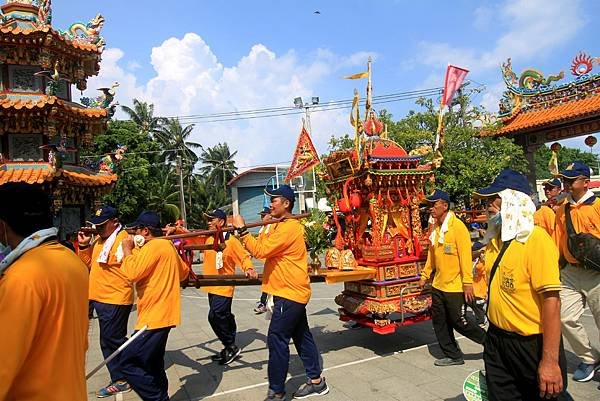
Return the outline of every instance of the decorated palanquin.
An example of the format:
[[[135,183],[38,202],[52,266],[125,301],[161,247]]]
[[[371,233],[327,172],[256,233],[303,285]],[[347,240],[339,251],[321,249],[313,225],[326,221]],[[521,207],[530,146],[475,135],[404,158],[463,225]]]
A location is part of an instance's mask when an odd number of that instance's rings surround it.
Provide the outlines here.
[[[51,194],[56,215],[56,225],[61,228],[61,235],[75,231],[80,227],[86,210],[92,208],[99,198],[113,187],[118,178],[112,170],[122,148],[106,160],[85,164],[80,161],[79,148],[92,143],[94,137],[105,130],[107,121],[115,110],[114,88],[103,88],[100,98],[83,105],[72,100],[72,84],[79,90],[86,90],[88,77],[98,74],[104,42],[99,33],[105,20],[99,15],[88,23],[75,23],[64,32],[52,28],[52,10],[50,0],[8,0],[0,9],[0,185],[11,182],[22,182],[42,186]]]
[[[358,150],[335,151],[323,160],[328,172],[324,177],[330,202],[333,206],[333,214],[338,226],[338,236],[335,241],[335,247],[327,251],[325,263],[328,268],[349,269],[374,269],[374,279],[344,282],[344,291],[334,300],[340,307],[340,319],[351,320],[370,327],[376,332],[382,334],[392,333],[399,326],[429,319],[430,295],[419,288],[420,271],[426,257],[428,242],[421,225],[420,205],[424,199],[425,185],[433,179],[431,164],[422,164],[422,156],[409,154],[393,141],[378,136],[383,127],[376,128],[377,119],[371,114],[373,129],[369,132],[369,119],[365,123],[366,139],[361,140]]]

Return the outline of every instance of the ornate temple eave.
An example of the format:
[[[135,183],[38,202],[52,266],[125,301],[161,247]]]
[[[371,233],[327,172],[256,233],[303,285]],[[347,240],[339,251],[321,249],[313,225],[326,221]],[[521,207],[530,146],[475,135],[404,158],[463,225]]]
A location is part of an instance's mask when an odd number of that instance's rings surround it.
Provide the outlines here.
[[[63,185],[74,187],[80,187],[100,189],[104,188],[108,189],[116,183],[117,175],[104,173],[96,173],[79,166],[66,165],[61,168],[54,168],[50,163],[44,162],[8,162],[0,165],[0,185],[12,182],[22,182],[30,184],[42,184],[58,180],[62,180]]]
[[[36,110],[51,109],[55,106],[59,107],[62,112],[72,116],[81,118],[103,120],[108,116],[106,109],[100,108],[87,108],[74,102],[62,100],[55,96],[41,95],[26,95],[0,94],[0,113],[13,111],[18,112],[29,110]],[[57,113],[60,111],[51,111]]]
[[[0,28],[0,43],[8,45],[35,45],[54,46],[64,51],[74,50],[79,54],[83,52],[83,55],[92,53],[100,57],[104,47],[94,44],[76,40],[71,40],[65,37],[48,25],[33,27],[24,27],[17,25],[15,26],[7,26]]]

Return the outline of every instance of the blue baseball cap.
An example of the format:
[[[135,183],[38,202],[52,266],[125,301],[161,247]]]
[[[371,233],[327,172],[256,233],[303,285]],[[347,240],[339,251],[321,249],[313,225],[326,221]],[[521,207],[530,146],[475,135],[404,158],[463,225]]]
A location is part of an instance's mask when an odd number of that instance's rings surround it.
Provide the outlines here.
[[[295,202],[295,193],[293,189],[288,185],[282,185],[278,188],[273,190],[269,190],[268,188],[264,190],[265,194],[266,194],[271,197],[281,197],[285,198],[291,202]]]
[[[116,208],[109,205],[104,205],[97,209],[88,222],[94,225],[100,225],[105,224],[109,220],[118,217],[118,212]]]
[[[565,170],[560,171],[558,175],[563,177],[572,179],[580,177],[590,178],[590,167],[585,164],[581,161],[575,161],[567,166]]]
[[[488,196],[495,195],[506,189],[511,189],[525,193],[527,195],[531,195],[531,190],[529,182],[523,174],[511,169],[503,169],[496,177],[490,185],[475,192],[475,195],[484,196]]]
[[[544,181],[542,184],[542,186],[550,186],[555,187],[562,188],[562,184],[560,180],[561,179],[555,178]]]
[[[447,202],[447,203],[451,203],[450,198],[448,193],[444,191],[436,189],[432,194],[425,198],[429,202],[435,202],[438,200],[443,200]]]
[[[143,211],[133,223],[127,224],[126,228],[144,227],[153,228],[161,228],[160,219],[159,215],[152,211]]]
[[[212,213],[204,213],[204,216],[209,219],[216,218],[223,220],[227,220],[227,218],[226,214],[223,210],[219,209],[215,209]]]

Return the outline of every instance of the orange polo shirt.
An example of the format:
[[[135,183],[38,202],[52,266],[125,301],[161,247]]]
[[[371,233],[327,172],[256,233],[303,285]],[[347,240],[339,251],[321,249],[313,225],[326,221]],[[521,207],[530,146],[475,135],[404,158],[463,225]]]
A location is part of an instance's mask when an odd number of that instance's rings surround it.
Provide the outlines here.
[[[217,252],[213,250],[208,250],[204,251],[204,258],[203,273],[211,275],[230,275],[235,274],[235,269],[236,265],[241,267],[245,271],[254,268],[250,256],[236,237],[230,236],[225,242],[226,248],[222,251],[223,265],[222,269],[217,269],[216,264],[216,256]],[[212,294],[228,297],[233,297],[234,291],[234,286],[213,286],[209,287],[201,287],[202,291]],[[207,238],[206,244],[210,244],[214,243],[214,238]]]
[[[600,239],[600,198],[595,197],[589,199],[582,203],[577,205],[570,205],[570,216],[576,233],[588,233]],[[554,234],[554,239],[559,249],[560,253],[570,264],[575,265],[580,264],[569,251],[567,245],[567,239],[565,209],[565,201],[556,212],[556,226]]]
[[[533,215],[534,220],[534,224],[542,228],[551,236],[553,235],[555,224],[555,217],[556,215],[554,211],[551,207],[546,205],[542,205]]]
[[[151,239],[138,251],[124,258],[121,269],[128,279],[136,284],[136,290],[138,299],[137,306],[138,317],[134,328],[138,330],[147,325],[149,330],[177,326],[180,322],[180,282],[186,278],[189,271],[187,266],[180,257],[171,241],[162,239]]]
[[[0,325],[1,329],[0,352],[0,401],[83,401],[87,400],[85,373],[85,356],[87,347],[88,321],[88,269],[73,252],[53,240],[26,252],[9,267],[0,281]]]
[[[470,234],[464,223],[457,218],[453,212],[448,212],[450,215],[448,225],[448,231],[444,233],[444,238],[443,243],[438,242],[441,226],[435,226],[435,238],[434,243],[430,245],[428,253],[428,258],[421,274],[425,279],[429,279],[433,270],[435,270],[432,286],[440,291],[449,292],[463,292],[463,284],[473,284],[471,242]]]
[[[115,241],[110,251],[107,263],[99,263],[97,260],[103,247],[105,241],[100,238],[89,247],[85,249],[80,249],[78,253],[80,257],[90,270],[89,289],[89,299],[107,304],[120,305],[129,305],[133,304],[133,286],[127,278],[120,268],[122,262],[118,262],[115,253],[120,245],[122,240],[128,236],[127,231],[121,231],[117,236]]]
[[[262,290],[264,292],[300,303],[307,304],[311,295],[310,280],[308,275],[307,254],[304,238],[304,228],[298,220],[288,219],[281,222],[270,225],[268,235],[258,237],[258,239],[249,234],[242,237],[242,242],[251,255],[260,259],[265,259]]]

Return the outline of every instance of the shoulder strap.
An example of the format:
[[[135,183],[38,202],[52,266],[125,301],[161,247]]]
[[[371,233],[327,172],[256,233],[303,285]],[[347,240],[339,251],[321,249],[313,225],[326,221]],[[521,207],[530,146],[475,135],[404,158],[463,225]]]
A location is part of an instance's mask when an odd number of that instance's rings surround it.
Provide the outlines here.
[[[567,202],[565,206],[565,211],[566,227],[567,233],[569,237],[573,236],[576,234],[572,221],[570,213],[570,204]]]
[[[491,270],[489,282],[488,287],[488,295],[487,300],[486,311],[489,311],[489,304],[491,293],[491,288],[493,279],[500,262],[504,254],[508,248],[512,241],[512,238],[511,240],[504,242],[503,246],[500,251],[499,254],[494,263]]]

